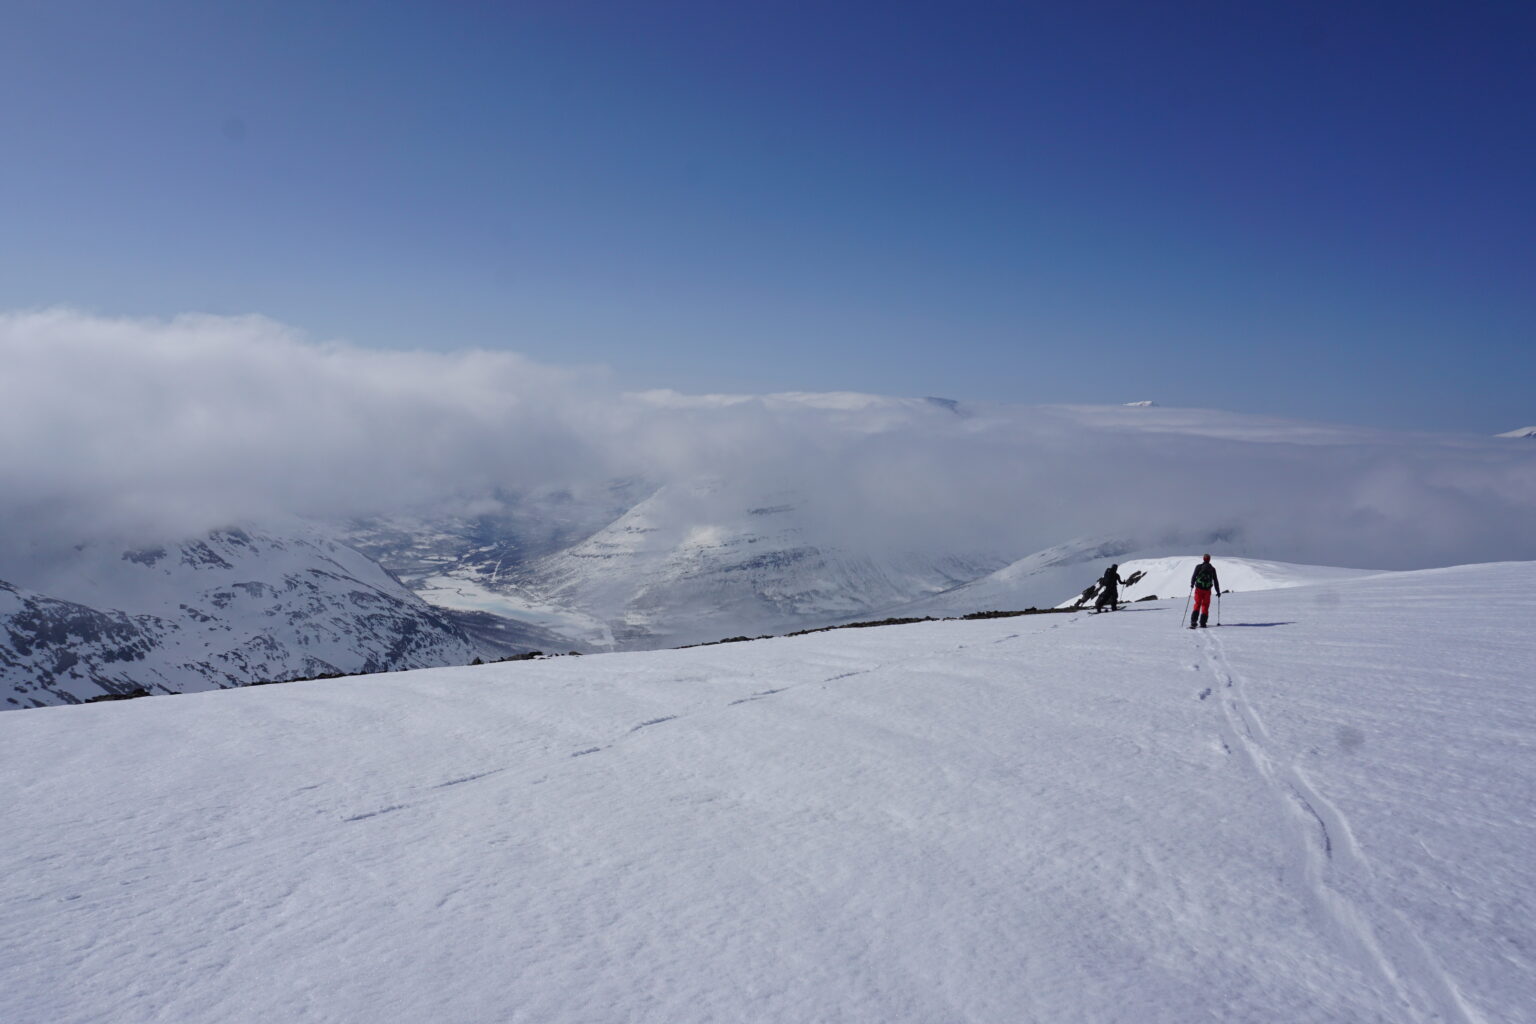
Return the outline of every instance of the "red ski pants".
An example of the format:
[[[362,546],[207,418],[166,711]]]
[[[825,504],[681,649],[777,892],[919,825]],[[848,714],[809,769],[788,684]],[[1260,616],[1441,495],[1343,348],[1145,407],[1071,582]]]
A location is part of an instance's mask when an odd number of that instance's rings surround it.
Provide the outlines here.
[[[1212,590],[1208,588],[1205,589],[1197,588],[1194,591],[1194,613],[1200,615],[1208,615],[1211,601]]]

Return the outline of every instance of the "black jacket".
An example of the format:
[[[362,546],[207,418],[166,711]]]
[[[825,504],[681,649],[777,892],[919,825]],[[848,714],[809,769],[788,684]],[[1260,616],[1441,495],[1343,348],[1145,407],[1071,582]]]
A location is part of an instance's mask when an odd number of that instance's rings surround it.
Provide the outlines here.
[[[1202,589],[1214,589],[1219,593],[1221,589],[1214,564],[1202,562],[1195,569],[1191,577],[1191,587]],[[1209,569],[1210,577],[1209,587],[1201,587],[1197,580],[1203,568]]]

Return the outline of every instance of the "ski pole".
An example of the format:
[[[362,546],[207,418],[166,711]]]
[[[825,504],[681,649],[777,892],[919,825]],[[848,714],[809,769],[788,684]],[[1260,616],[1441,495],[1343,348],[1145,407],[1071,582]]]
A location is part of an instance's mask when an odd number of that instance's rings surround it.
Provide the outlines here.
[[[1193,589],[1192,587],[1186,599],[1185,613],[1188,613],[1189,604],[1193,594]],[[1181,629],[1183,625],[1183,617],[1181,616],[1178,624]],[[1219,613],[1218,618],[1219,620]]]
[[[1219,588],[1216,595],[1217,599],[1217,608],[1218,626],[1221,626],[1221,600],[1222,592]]]

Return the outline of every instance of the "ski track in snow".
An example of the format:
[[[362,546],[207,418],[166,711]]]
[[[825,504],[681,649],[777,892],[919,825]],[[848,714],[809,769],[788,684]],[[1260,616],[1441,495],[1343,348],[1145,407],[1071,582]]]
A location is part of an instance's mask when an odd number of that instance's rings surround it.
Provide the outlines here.
[[[1203,660],[1223,689],[1224,748],[1240,750],[1248,764],[1264,781],[1288,826],[1281,830],[1292,839],[1291,862],[1306,885],[1305,897],[1321,934],[1327,934],[1368,973],[1380,977],[1415,1021],[1492,1024],[1466,1001],[1443,966],[1409,922],[1379,893],[1374,874],[1343,814],[1316,790],[1296,763],[1282,761],[1258,713],[1244,691],[1242,677],[1230,665],[1218,634],[1200,633]],[[1199,694],[1203,702],[1212,691],[1208,689]]]

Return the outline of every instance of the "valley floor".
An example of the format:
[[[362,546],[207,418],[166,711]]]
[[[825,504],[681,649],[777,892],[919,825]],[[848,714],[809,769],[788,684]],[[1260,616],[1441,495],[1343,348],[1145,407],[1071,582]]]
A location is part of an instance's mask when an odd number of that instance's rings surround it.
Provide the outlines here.
[[[1181,597],[1105,615],[1054,615],[844,631],[687,650],[559,658],[17,712],[0,716],[0,1020],[20,1022],[923,1022],[1521,1022],[1536,1018],[1536,564],[1510,563],[1378,576],[1224,597],[1220,629],[1181,629]]]

